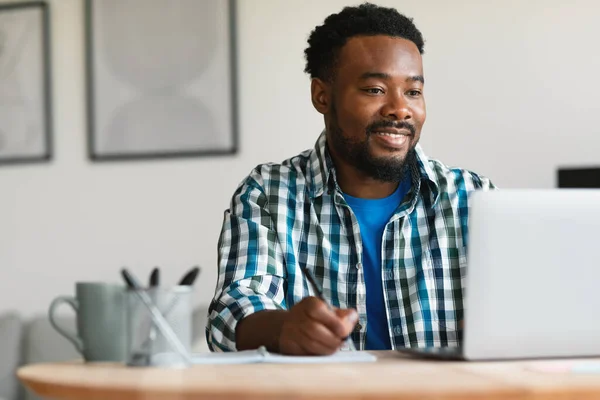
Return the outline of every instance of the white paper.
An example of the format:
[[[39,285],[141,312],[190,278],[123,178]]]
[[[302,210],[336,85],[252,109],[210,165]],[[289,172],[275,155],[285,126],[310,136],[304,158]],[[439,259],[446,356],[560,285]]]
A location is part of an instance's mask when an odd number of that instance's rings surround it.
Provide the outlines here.
[[[341,351],[328,356],[290,356],[273,353],[271,353],[262,347],[256,350],[250,350],[235,352],[207,353],[197,354],[192,355],[193,364],[197,365],[206,364],[239,364],[256,363],[301,364],[324,363],[346,363],[373,362],[377,360],[375,356],[367,352],[361,351]]]

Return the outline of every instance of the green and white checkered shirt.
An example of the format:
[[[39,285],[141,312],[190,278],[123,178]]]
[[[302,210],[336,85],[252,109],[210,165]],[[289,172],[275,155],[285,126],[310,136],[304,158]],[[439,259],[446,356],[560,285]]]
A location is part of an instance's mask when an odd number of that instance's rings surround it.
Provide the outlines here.
[[[360,321],[351,336],[357,348],[364,349],[368,316],[366,312],[366,289],[362,268],[362,245],[358,222],[345,200],[336,180],[335,169],[326,146],[326,138],[324,132],[317,141],[315,147],[279,164],[265,164],[257,166],[236,190],[229,209],[225,211],[223,225],[218,245],[219,274],[214,298],[210,305],[206,333],[209,347],[214,351],[236,351],[235,332],[237,323],[247,315],[263,310],[287,309],[313,293],[300,268],[308,267],[322,286],[326,298],[335,307],[357,309]],[[435,160],[429,160],[417,145],[418,165],[411,170],[412,188],[385,227],[382,240],[382,261],[381,270],[390,339],[393,347],[456,346],[459,342],[458,322],[463,319],[463,295],[468,235],[468,194],[474,190],[495,188],[488,179],[466,170],[450,168]]]

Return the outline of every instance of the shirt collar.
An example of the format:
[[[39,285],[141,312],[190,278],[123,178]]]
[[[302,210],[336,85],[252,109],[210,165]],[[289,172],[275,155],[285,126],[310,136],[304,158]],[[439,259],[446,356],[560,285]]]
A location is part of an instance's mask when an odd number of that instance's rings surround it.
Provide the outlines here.
[[[314,147],[310,153],[309,158],[311,181],[309,185],[312,199],[321,196],[326,190],[331,189],[338,188],[335,173],[335,167],[327,149],[326,134],[325,129],[320,135],[317,140]],[[439,187],[437,183],[436,175],[430,165],[429,159],[422,149],[419,143],[415,149],[417,157],[417,166],[412,172],[413,186],[423,189],[421,182],[424,182],[429,190],[431,195],[432,204],[436,204],[439,194]]]
[[[310,186],[311,198],[320,197],[329,185],[330,172],[334,170],[334,165],[327,150],[326,137],[326,131],[324,130],[319,136],[309,157],[311,181]]]

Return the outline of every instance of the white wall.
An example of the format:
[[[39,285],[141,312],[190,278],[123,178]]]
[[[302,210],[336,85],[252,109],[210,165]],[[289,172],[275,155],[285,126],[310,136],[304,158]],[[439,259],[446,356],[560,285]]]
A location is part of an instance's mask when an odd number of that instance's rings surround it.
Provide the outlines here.
[[[144,280],[154,264],[162,265],[164,280],[174,283],[187,268],[197,263],[204,268],[197,289],[197,302],[210,300],[216,275],[216,248],[222,214],[237,183],[259,162],[280,161],[312,145],[323,124],[309,102],[309,80],[303,73],[303,51],[308,33],[329,14],[352,2],[340,0],[239,0],[239,57],[241,152],[233,157],[94,164],[87,161],[85,137],[82,0],[51,0],[55,136],[55,160],[49,165],[0,167],[0,309],[19,309],[26,313],[44,312],[54,295],[72,293],[75,280],[119,281],[118,269],[125,264]],[[595,118],[599,113],[600,56],[595,43],[600,34],[600,3],[594,0],[563,1],[553,0],[415,0],[411,1],[380,1],[412,16],[427,40],[425,60],[426,88],[429,116],[421,139],[426,152],[450,164],[464,166],[489,176],[501,187],[553,187],[557,164],[600,164],[600,139]]]

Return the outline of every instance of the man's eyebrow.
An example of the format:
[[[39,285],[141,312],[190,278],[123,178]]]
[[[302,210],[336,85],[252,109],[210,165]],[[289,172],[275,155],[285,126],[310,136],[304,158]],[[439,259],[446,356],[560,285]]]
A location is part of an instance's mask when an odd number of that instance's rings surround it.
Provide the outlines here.
[[[366,80],[371,78],[387,80],[391,80],[392,76],[389,74],[381,72],[364,72],[360,77],[361,80]],[[421,75],[412,75],[414,76],[410,76],[405,80],[408,82],[420,82],[424,85],[424,77]]]
[[[389,74],[381,72],[364,72],[360,77],[361,80],[366,80],[372,78],[374,78],[388,80],[392,78]]]
[[[406,79],[407,81],[418,82],[422,82],[420,83],[424,84],[424,77],[421,75],[414,75],[416,76],[411,76]]]

